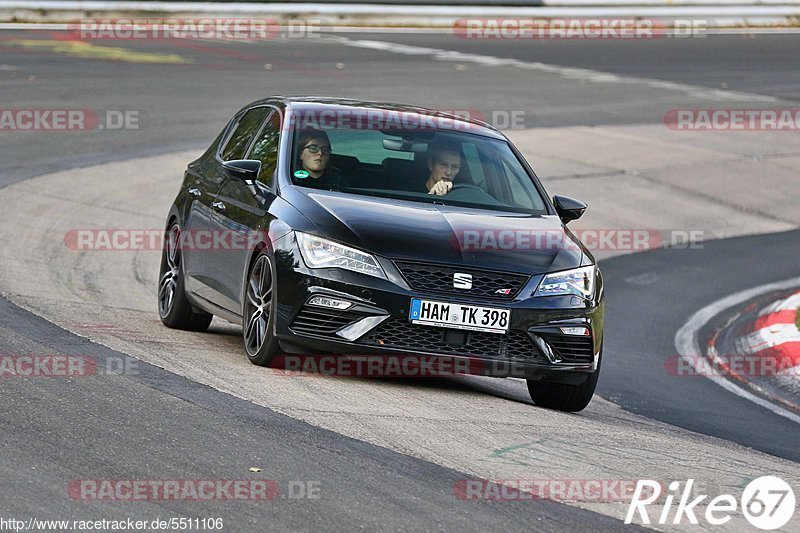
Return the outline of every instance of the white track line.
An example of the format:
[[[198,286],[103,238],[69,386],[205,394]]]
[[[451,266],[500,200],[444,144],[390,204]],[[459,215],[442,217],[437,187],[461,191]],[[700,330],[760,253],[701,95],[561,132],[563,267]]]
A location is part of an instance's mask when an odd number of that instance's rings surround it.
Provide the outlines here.
[[[724,100],[746,102],[777,102],[778,98],[749,93],[718,90],[648,78],[625,76],[589,69],[566,67],[536,62],[530,62],[487,55],[465,53],[456,51],[400,44],[391,42],[368,40],[349,39],[345,37],[327,37],[326,40],[335,41],[348,46],[382,51],[399,54],[418,56],[427,56],[435,60],[472,63],[488,66],[507,66],[559,75],[568,79],[597,83],[637,84],[659,89],[678,91],[693,97],[714,100]]]
[[[699,356],[702,352],[699,343],[698,334],[701,328],[711,319],[725,310],[757,296],[772,291],[791,288],[800,285],[800,277],[760,286],[730,295],[706,306],[698,311],[680,328],[675,337],[675,346],[681,357],[699,373],[704,372],[709,374],[709,368],[700,369]],[[800,424],[800,416],[792,412],[753,394],[725,378],[712,367],[710,371],[714,374],[706,377],[726,390],[740,397],[750,401],[778,415]]]

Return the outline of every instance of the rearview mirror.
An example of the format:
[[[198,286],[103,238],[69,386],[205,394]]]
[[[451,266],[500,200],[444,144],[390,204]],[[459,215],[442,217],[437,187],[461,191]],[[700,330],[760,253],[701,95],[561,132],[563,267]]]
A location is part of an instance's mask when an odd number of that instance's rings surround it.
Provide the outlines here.
[[[419,153],[428,151],[428,144],[425,142],[418,142],[405,138],[403,139],[384,139],[382,142],[384,149],[393,151],[414,152]]]
[[[587,209],[588,205],[578,200],[569,197],[557,195],[553,197],[553,203],[560,218],[565,225],[570,221],[579,219]]]
[[[261,167],[261,162],[257,160],[234,160],[223,162],[222,165],[225,175],[230,178],[245,182],[249,182],[254,181],[257,177]]]

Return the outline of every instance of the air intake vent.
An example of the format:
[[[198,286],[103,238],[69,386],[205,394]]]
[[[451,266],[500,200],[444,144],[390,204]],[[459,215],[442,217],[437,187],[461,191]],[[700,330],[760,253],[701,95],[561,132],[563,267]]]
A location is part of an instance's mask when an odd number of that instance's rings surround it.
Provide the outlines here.
[[[546,333],[536,333],[544,339],[565,362],[592,362],[594,354],[593,341],[591,337],[561,335]]]
[[[431,264],[406,262],[394,262],[409,284],[414,290],[422,292],[469,296],[502,300],[510,300],[514,298],[528,281],[529,276],[522,274],[507,273]],[[457,272],[472,275],[472,289],[457,289],[453,287],[454,276]]]
[[[340,329],[355,322],[363,317],[363,314],[317,307],[304,306],[290,325],[290,329],[297,333],[319,335],[331,335]]]
[[[384,347],[430,353],[453,355],[465,355],[493,359],[505,359],[530,360],[539,357],[539,352],[525,332],[512,330],[505,334],[497,334],[481,332],[458,332],[464,334],[464,342],[459,345],[446,338],[446,333],[457,331],[452,329],[413,324],[401,318],[394,318],[386,321],[363,339],[367,343]]]

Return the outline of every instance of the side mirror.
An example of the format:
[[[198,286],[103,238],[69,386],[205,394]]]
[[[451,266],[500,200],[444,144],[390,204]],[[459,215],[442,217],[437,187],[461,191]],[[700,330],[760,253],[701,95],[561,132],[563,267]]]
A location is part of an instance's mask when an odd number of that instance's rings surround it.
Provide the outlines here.
[[[553,198],[553,203],[560,218],[565,225],[570,221],[579,219],[587,209],[588,205],[578,200],[568,197],[555,195]]]
[[[257,160],[231,160],[222,163],[223,170],[226,176],[230,178],[245,182],[253,182],[257,177],[261,167],[261,162]]]

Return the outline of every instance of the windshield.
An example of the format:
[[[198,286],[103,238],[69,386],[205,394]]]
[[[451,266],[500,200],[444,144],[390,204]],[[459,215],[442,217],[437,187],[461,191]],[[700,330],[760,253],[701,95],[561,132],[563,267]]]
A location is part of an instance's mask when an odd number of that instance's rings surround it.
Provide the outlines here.
[[[404,200],[526,213],[539,215],[547,213],[546,204],[534,182],[506,142],[468,133],[445,130],[409,131],[339,128],[306,128],[295,130],[293,136],[291,178],[294,185],[339,191],[360,195],[395,198]]]

